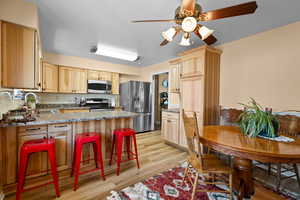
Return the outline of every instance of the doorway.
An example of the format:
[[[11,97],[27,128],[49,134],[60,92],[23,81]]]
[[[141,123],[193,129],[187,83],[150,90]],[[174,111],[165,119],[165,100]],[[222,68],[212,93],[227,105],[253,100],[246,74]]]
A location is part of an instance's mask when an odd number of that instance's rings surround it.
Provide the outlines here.
[[[153,75],[154,95],[154,130],[160,130],[161,128],[161,118],[162,110],[168,108],[168,97],[169,77],[169,73],[167,72],[163,73],[161,73],[159,74]]]

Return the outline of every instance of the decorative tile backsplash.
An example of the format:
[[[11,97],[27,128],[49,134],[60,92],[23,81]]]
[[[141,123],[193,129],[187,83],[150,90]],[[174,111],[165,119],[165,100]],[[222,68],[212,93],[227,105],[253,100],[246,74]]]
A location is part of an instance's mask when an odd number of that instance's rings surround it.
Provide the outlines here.
[[[42,93],[36,93],[38,97],[38,103],[41,104],[75,104],[75,97],[80,98],[84,97],[85,98],[103,98],[111,100],[112,106],[119,106],[118,100],[119,101],[118,95],[97,94],[62,94]],[[0,121],[2,118],[2,114],[6,113],[10,110],[13,110],[19,108],[24,104],[24,100],[12,100],[6,95],[0,95]]]
[[[38,93],[39,101],[40,104],[75,104],[75,97],[78,98],[83,98],[81,97],[88,98],[103,98],[111,100],[112,104],[115,105],[116,101],[116,97],[115,95],[99,94],[61,94],[43,93]]]

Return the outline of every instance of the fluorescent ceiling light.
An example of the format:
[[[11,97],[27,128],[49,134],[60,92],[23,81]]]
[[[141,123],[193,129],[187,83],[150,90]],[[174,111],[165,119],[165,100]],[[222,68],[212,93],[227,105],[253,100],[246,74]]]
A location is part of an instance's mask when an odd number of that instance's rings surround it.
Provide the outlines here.
[[[123,60],[132,61],[132,62],[138,60],[138,56],[137,52],[129,51],[130,50],[121,49],[116,47],[100,44],[99,45],[98,43],[97,48],[95,52],[94,50],[95,54],[105,56],[119,59]]]

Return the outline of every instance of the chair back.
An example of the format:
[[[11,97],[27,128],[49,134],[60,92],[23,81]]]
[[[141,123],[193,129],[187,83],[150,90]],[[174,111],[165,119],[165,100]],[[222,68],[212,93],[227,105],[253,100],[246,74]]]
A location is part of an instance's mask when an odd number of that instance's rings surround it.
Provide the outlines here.
[[[292,115],[278,115],[277,117],[279,121],[280,125],[279,133],[282,135],[291,136],[295,137],[299,136],[300,132],[300,117]]]
[[[191,159],[192,159],[194,164],[197,165],[197,168],[201,168],[202,164],[202,160],[200,146],[199,136],[199,132],[196,114],[195,112],[192,112],[192,117],[187,116],[183,109],[182,113],[183,123],[185,131],[186,138],[188,147],[188,151]],[[198,147],[198,152],[196,149],[196,144]]]

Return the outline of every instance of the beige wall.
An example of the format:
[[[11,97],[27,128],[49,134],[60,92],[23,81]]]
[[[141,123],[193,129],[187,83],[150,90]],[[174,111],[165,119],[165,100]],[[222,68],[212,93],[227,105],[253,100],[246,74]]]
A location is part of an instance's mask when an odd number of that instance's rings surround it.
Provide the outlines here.
[[[253,97],[264,106],[272,107],[277,111],[292,109],[296,109],[300,110],[300,55],[300,21],[283,27],[278,28],[223,45],[219,47],[223,50],[221,61],[221,91],[220,102],[222,106],[229,107],[237,107],[239,102],[247,102],[249,97]]]
[[[11,22],[15,23],[34,28],[38,28],[38,16],[37,7],[32,3],[27,2],[23,0],[0,0],[0,19]]]

